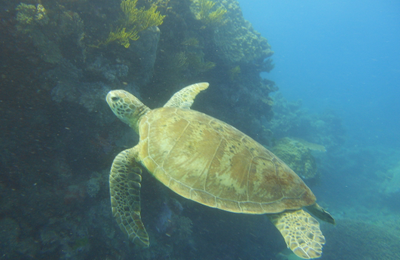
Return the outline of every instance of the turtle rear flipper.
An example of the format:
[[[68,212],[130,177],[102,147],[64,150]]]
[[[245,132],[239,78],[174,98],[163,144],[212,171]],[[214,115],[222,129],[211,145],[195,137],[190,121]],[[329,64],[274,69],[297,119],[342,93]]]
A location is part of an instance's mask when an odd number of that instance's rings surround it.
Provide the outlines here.
[[[110,186],[111,201],[112,213],[123,232],[126,233],[131,241],[141,246],[145,247],[149,247],[149,238],[145,228],[141,220],[140,191],[141,185],[141,168],[137,161],[137,150],[135,146],[134,148],[125,150],[118,154],[114,160],[111,168],[109,180]]]
[[[325,239],[319,227],[318,221],[309,214],[303,210],[299,210],[295,211],[289,211],[278,214],[267,215],[269,218],[281,233],[284,238],[288,248],[289,248],[299,257],[306,259],[319,258],[322,254],[322,248],[325,243]]]
[[[313,205],[306,207],[309,212],[313,214],[313,215],[326,222],[331,224],[335,224],[335,220],[331,215],[331,214],[324,209],[319,205],[316,203],[313,204]]]

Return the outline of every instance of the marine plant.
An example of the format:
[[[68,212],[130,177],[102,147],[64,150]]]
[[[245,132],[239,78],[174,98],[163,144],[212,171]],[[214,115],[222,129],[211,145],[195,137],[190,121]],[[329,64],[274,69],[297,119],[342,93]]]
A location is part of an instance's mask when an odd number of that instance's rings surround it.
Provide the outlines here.
[[[80,238],[76,239],[74,243],[72,244],[71,249],[74,250],[74,251],[87,246],[89,242],[89,239],[86,237],[82,237],[84,238]]]
[[[239,65],[236,65],[238,66],[232,68],[231,70],[230,68],[229,75],[230,80],[232,80],[232,81],[236,79],[239,74],[241,73],[241,69]]]
[[[184,51],[182,51],[177,53],[176,53],[171,60],[172,60],[171,63],[172,67],[173,67],[180,70],[186,68],[188,64],[187,59],[188,59]]]
[[[185,46],[193,46],[195,47],[199,45],[199,40],[197,38],[193,37],[186,39],[181,43],[181,44]]]
[[[191,53],[187,53],[188,60],[189,66],[190,66],[196,71],[199,73],[205,72],[209,70],[214,68],[217,65],[213,62],[209,61],[204,61],[204,53],[200,52],[201,53],[189,52]]]
[[[206,25],[216,26],[217,25],[223,25],[225,22],[224,16],[227,11],[224,7],[220,6],[216,10],[212,11],[216,3],[212,1],[208,0],[198,0],[197,3],[199,10],[199,11],[197,15],[197,19],[201,21]]]
[[[19,23],[26,24],[31,24],[34,20],[37,10],[35,6],[30,4],[27,4],[21,3],[16,7],[17,15],[17,20]]]
[[[115,30],[110,32],[108,37],[105,42],[101,43],[106,45],[110,43],[115,41],[117,42],[126,48],[129,48],[130,45],[130,41],[128,40],[131,40],[135,41],[139,39],[139,36],[136,34],[139,32],[132,30],[127,32],[125,27],[120,27]]]
[[[179,74],[188,69],[189,69],[191,74],[194,75],[200,73],[202,73],[214,68],[217,65],[213,62],[204,60],[204,53],[200,51],[201,52],[187,51],[180,51],[180,52],[170,55],[168,59],[169,67],[172,70],[167,72],[170,76],[175,75],[174,77],[183,77]]]
[[[20,3],[16,8],[17,14],[17,30],[23,32],[23,33],[27,33],[33,30],[35,25],[40,25],[47,24],[49,19],[46,13],[46,9],[42,6],[44,5],[39,4],[36,6],[29,4]]]
[[[120,24],[116,29],[110,32],[108,38],[104,42],[100,42],[96,47],[103,45],[107,45],[112,42],[116,42],[120,44],[126,48],[130,48],[130,40],[135,41],[139,39],[139,33],[145,30],[150,27],[155,26],[161,25],[166,15],[161,15],[159,11],[157,11],[157,5],[153,4],[150,8],[146,10],[145,7],[137,8],[137,4],[138,0],[122,0],[120,6],[123,13]]]
[[[155,5],[157,6],[160,11],[160,9],[164,10],[171,9],[171,7],[168,7],[170,0],[146,0],[144,1],[148,3],[146,4]]]

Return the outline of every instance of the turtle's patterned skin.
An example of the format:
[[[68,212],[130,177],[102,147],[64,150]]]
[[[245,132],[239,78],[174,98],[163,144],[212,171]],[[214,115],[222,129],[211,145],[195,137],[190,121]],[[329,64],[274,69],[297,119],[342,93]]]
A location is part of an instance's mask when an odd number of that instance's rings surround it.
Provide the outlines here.
[[[172,190],[182,196],[208,206],[236,213],[259,214],[266,214],[280,231],[289,247],[299,256],[307,259],[320,257],[325,240],[319,228],[319,222],[301,208],[307,206],[312,213],[323,220],[334,223],[333,218],[317,204],[315,196],[302,180],[282,161],[261,145],[235,128],[219,120],[202,113],[189,109],[196,95],[208,87],[208,83],[198,83],[185,88],[174,95],[164,107],[151,110],[141,103],[136,97],[122,90],[111,91],[106,99],[114,113],[138,132],[140,139],[138,145],[122,152],[115,158],[110,175],[110,186],[112,210],[122,230],[135,242],[144,246],[149,246],[149,238],[140,218],[140,193],[141,167],[145,168],[157,179]]]

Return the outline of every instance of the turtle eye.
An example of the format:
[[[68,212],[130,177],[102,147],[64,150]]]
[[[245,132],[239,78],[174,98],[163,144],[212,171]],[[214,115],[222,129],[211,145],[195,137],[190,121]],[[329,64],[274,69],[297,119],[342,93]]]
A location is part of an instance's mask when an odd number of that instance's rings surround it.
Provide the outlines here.
[[[114,102],[117,102],[120,98],[115,96],[110,99]]]

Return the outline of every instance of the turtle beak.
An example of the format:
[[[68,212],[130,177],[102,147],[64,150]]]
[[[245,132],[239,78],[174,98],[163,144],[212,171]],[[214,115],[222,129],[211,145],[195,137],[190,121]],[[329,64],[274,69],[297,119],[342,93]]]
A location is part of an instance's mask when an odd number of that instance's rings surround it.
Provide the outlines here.
[[[113,90],[109,92],[106,97],[106,101],[112,110],[114,111],[114,110],[118,105],[123,97],[120,95],[124,93],[118,90]]]
[[[129,124],[129,119],[132,112],[132,110],[125,101],[125,97],[127,96],[126,91],[120,90],[113,90],[108,93],[106,97],[106,101],[108,104],[113,113],[121,120],[126,123]]]
[[[120,99],[119,98],[117,95],[116,96],[114,91],[110,91],[110,93],[109,91],[106,97],[106,101],[111,108],[112,106],[112,104]]]

